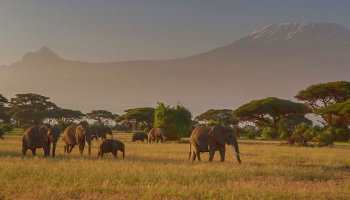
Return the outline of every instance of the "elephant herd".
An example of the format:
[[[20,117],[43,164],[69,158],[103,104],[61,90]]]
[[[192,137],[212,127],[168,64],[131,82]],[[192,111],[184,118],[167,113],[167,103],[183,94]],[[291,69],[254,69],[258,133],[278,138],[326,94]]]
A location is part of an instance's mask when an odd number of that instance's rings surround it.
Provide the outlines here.
[[[132,142],[139,140],[143,142],[145,141],[143,140],[147,140],[149,143],[157,141],[156,142],[158,143],[160,141],[163,143],[167,142],[166,141],[165,133],[164,129],[160,128],[153,128],[148,132],[150,133],[146,134],[143,132],[137,132],[132,135]]]
[[[240,154],[236,134],[232,128],[219,125],[213,126],[200,126],[195,128],[192,132],[190,139],[190,146],[189,159],[201,161],[200,153],[209,152],[209,162],[212,162],[215,152],[219,151],[222,163],[225,159],[225,153],[226,151],[225,144],[232,145],[238,162],[241,163]],[[96,132],[87,126],[81,125],[71,125],[66,128],[63,134],[64,148],[64,153],[70,153],[77,144],[81,155],[82,155],[87,142],[88,146],[88,154],[91,155],[91,142],[93,138],[97,138],[99,137],[103,139],[99,146],[98,157],[103,157],[103,153],[111,153],[117,158],[117,151],[121,151],[124,159],[125,153],[125,146],[121,141],[110,139],[106,139],[106,134],[111,134],[112,132],[108,127],[99,129],[101,132]],[[60,136],[60,131],[57,127],[53,127],[49,125],[44,125],[40,126],[32,126],[24,132],[22,143],[22,150],[23,158],[29,148],[35,157],[37,148],[43,148],[45,157],[50,155],[55,156],[55,151],[57,142]],[[152,128],[148,134],[141,132],[137,132],[132,135],[132,142],[139,140],[142,141],[147,140],[149,143],[161,141],[162,143],[166,140],[164,128]]]
[[[73,148],[78,144],[79,151],[82,156],[85,146],[86,142],[88,145],[88,154],[91,155],[91,143],[92,139],[100,137],[103,139],[99,146],[99,151],[97,155],[103,157],[103,153],[111,153],[117,158],[117,150],[122,151],[124,159],[125,151],[124,144],[118,140],[106,139],[106,134],[110,134],[112,133],[109,127],[105,128],[101,128],[97,131],[92,129],[87,126],[81,125],[69,125],[65,130],[63,134],[64,148],[64,153],[71,153]],[[37,148],[43,148],[45,157],[50,155],[50,152],[54,158],[55,154],[56,145],[60,136],[60,130],[56,127],[52,127],[51,125],[45,124],[46,125],[39,126],[35,125],[28,128],[24,133],[22,143],[22,156],[24,157],[28,149],[32,150],[31,151],[35,157]],[[51,148],[51,142],[52,144],[52,151]]]

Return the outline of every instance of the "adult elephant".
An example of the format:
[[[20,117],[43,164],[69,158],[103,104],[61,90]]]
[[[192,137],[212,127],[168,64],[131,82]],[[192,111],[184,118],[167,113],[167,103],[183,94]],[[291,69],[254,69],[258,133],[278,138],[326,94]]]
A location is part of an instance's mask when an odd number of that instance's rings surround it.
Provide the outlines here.
[[[159,140],[163,143],[166,140],[165,133],[164,129],[160,128],[153,128],[149,131],[148,136],[148,142],[150,143],[152,141],[157,141],[158,144]]]
[[[113,138],[112,130],[107,126],[101,125],[103,126],[99,126],[95,125],[91,127],[92,137],[96,139],[97,140],[98,138],[105,139],[107,138],[107,134],[111,135],[111,138]]]
[[[67,153],[71,153],[71,152],[75,145],[78,145],[80,154],[82,155],[85,147],[85,144],[87,141],[88,145],[88,150],[89,156],[91,153],[91,135],[90,131],[88,131],[86,127],[82,125],[74,126],[76,125],[69,125],[65,130],[63,135],[63,139],[65,143],[64,148],[64,152]]]
[[[236,136],[233,129],[228,127],[225,127],[221,125],[217,125],[208,127],[204,126],[200,126],[194,129],[192,132],[190,140],[190,147],[189,160],[191,157],[191,152],[193,162],[197,158],[200,162],[200,152],[209,152],[209,162],[212,162],[216,150],[220,151],[221,161],[225,161],[225,143],[231,145],[235,149],[237,161],[241,163],[238,144]]]
[[[45,157],[50,155],[51,147],[51,142],[53,145],[52,152],[52,156],[55,157],[56,144],[60,136],[60,130],[56,127],[52,127],[49,125],[45,125],[39,126],[36,125],[29,127],[24,133],[22,141],[22,153],[23,157],[25,156],[28,149],[32,150],[31,151],[34,156],[36,155],[36,149],[39,148],[43,148]]]

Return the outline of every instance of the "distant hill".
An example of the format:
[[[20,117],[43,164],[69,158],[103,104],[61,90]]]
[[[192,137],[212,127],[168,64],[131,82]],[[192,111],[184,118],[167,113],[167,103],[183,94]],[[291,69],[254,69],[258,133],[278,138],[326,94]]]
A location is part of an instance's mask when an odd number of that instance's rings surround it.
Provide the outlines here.
[[[180,102],[191,109],[195,115],[210,108],[235,108],[250,100],[272,96],[290,99],[300,90],[315,83],[339,80],[348,80],[350,76],[350,30],[340,25],[329,23],[286,23],[266,26],[226,46],[207,52],[180,59],[152,61],[136,61],[105,63],[91,63],[65,60],[46,47],[36,52],[26,54],[21,61],[0,68],[0,81],[2,88],[1,93],[8,97],[18,93],[33,92],[49,96],[60,106],[88,111],[92,109],[107,109],[117,113],[128,108],[146,106],[155,106],[157,101],[173,104]]]

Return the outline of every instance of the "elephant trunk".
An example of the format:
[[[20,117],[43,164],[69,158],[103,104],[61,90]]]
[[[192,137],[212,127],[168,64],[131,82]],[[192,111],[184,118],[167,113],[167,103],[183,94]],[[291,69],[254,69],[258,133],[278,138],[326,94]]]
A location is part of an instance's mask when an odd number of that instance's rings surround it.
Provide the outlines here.
[[[122,148],[123,156],[123,160],[125,156],[125,147]]]
[[[56,145],[58,143],[54,142],[53,144],[52,151],[52,156],[54,159],[55,155]]]
[[[50,144],[47,144],[43,146],[44,154],[45,157],[50,156],[50,148],[51,150],[50,146],[51,148]]]
[[[88,154],[91,155],[91,141],[88,141]]]
[[[237,161],[240,163],[241,163],[240,154],[237,140],[235,140],[232,144],[232,148],[233,148],[236,154]]]

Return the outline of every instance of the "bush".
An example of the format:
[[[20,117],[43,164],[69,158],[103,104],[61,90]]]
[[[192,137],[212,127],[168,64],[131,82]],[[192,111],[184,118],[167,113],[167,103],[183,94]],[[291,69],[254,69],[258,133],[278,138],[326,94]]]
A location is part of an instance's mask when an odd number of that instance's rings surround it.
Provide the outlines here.
[[[155,115],[154,126],[156,128],[162,128],[165,130],[166,136],[168,140],[176,140],[190,135],[191,134],[192,124],[192,115],[190,111],[186,108],[183,106],[179,104],[175,107],[172,107],[166,106],[162,103],[158,103],[158,105],[155,111]]]
[[[309,128],[309,126],[307,123],[303,122],[299,124],[298,124],[294,131],[288,136],[287,135],[289,134],[283,133],[284,135],[283,137],[286,136],[284,142],[286,144],[293,145],[297,145],[302,146],[306,145],[308,140],[307,139],[306,135],[305,135]],[[282,135],[281,133],[280,137],[282,137]]]
[[[323,131],[319,132],[319,133],[314,139],[318,146],[327,146],[333,144],[334,140],[335,129],[332,127],[328,127]]]
[[[190,142],[191,141],[181,138],[180,139],[176,141],[176,143],[181,144],[189,144]]]
[[[247,138],[251,139],[255,139],[256,135],[256,131],[251,129],[249,131],[248,129]]]
[[[1,129],[5,132],[9,132],[13,130],[14,126],[13,125],[8,123],[5,123],[0,125],[0,129]]]
[[[61,121],[62,120],[58,121],[57,127],[63,132],[64,132],[67,127],[71,125],[75,125],[75,123],[73,122],[69,122]]]
[[[262,134],[263,138],[266,139],[276,139],[278,135],[276,131],[273,129],[269,127],[267,127],[263,129]]]

